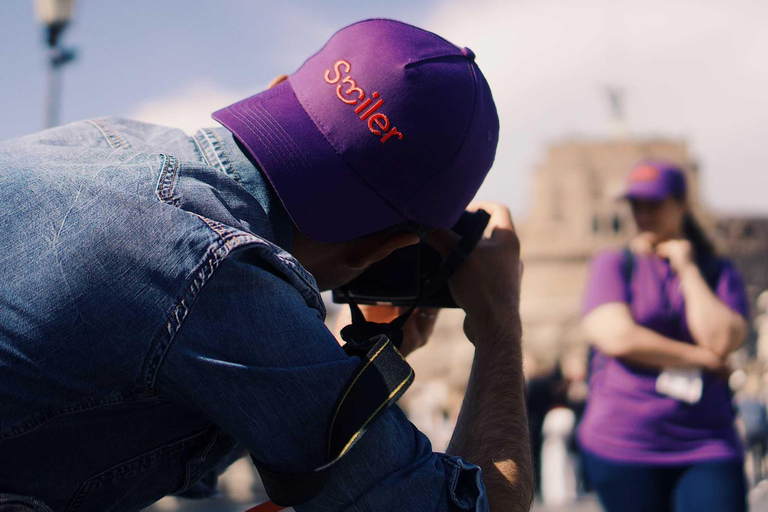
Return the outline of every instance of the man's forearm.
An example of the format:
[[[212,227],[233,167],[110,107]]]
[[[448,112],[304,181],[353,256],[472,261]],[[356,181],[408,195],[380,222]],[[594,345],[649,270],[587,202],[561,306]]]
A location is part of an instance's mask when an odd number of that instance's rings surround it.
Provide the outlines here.
[[[461,457],[481,467],[492,511],[529,511],[533,500],[534,480],[526,411],[521,349],[521,330],[519,318],[514,318],[509,324],[494,330],[489,326],[476,336],[486,338],[479,342],[475,341],[476,350],[468,387],[455,430],[447,452]]]

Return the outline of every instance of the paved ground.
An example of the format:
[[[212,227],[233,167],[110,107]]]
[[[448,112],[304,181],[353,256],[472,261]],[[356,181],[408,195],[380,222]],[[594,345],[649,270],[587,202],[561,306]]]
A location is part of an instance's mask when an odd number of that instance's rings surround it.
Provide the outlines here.
[[[233,502],[226,499],[213,499],[200,501],[186,500],[181,500],[169,501],[156,505],[144,512],[168,512],[172,511],[179,512],[243,512],[253,505]],[[540,504],[534,505],[533,512],[600,512],[601,509],[593,497],[586,497],[575,504],[565,507],[546,507]],[[288,512],[294,509],[287,509]]]
[[[145,511],[147,512],[244,512],[254,504],[250,503],[240,503],[223,498],[197,501],[193,500],[180,500],[161,502]],[[534,505],[533,512],[601,512],[601,508],[594,496],[586,496],[576,503],[568,506],[558,507],[546,507],[539,503]],[[768,481],[763,487],[752,491],[750,511],[755,512],[761,512],[768,511]],[[285,512],[289,512],[293,509],[289,509]]]
[[[221,498],[202,500],[188,500],[170,497],[164,499],[143,512],[244,512],[255,505],[267,499],[254,475],[250,461],[246,459],[240,459],[222,477],[220,484],[222,494]],[[533,512],[601,512],[601,507],[593,494],[584,497],[574,504],[558,507],[547,507],[540,503],[536,503],[533,508]],[[763,480],[750,494],[750,512],[768,512],[768,480]],[[292,508],[285,511],[291,512]]]
[[[574,504],[566,506],[556,507],[547,507],[540,503],[536,503],[533,508],[533,512],[598,512],[602,510],[594,496],[590,495],[582,498]]]

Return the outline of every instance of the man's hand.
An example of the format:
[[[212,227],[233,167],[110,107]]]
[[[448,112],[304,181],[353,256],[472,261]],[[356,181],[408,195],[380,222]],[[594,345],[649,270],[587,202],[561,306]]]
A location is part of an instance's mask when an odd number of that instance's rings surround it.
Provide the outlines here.
[[[519,258],[520,246],[508,208],[492,203],[474,203],[469,209],[483,208],[491,217],[485,236],[477,245],[467,260],[451,279],[449,284],[456,302],[468,313],[463,329],[476,348],[470,378],[461,411],[447,453],[458,455],[482,468],[491,510],[521,512],[530,510],[534,493],[534,479],[526,415],[521,343],[522,331],[519,313],[519,301],[522,266]]]
[[[687,240],[682,240],[670,240],[659,244],[656,248],[657,255],[662,258],[668,260],[673,271],[679,276],[685,268],[694,263],[694,253],[692,244]]]
[[[470,210],[482,209],[488,212],[491,216],[484,238],[480,240],[468,259],[450,280],[450,287],[457,304],[466,311],[465,332],[473,343],[477,342],[479,330],[494,330],[512,325],[517,329],[519,322],[519,304],[520,286],[523,268],[520,258],[520,244],[516,234],[509,210],[504,206],[496,203],[476,202],[469,206]]]
[[[415,350],[424,346],[428,341],[434,329],[439,310],[430,308],[417,308],[410,317],[403,328],[403,343],[400,349],[401,354],[405,357]],[[378,323],[388,323],[406,312],[408,308],[391,306],[372,306],[363,305],[359,306],[367,321]],[[344,308],[339,314],[334,332],[341,343],[339,334],[342,328],[351,323],[351,315],[348,308]]]

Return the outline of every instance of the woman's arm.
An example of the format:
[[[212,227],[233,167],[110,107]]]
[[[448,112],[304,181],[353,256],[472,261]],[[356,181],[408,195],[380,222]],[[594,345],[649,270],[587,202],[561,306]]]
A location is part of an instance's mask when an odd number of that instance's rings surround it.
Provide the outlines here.
[[[697,344],[710,349],[722,358],[740,347],[747,335],[748,327],[744,317],[727,306],[710,288],[694,261],[691,244],[686,240],[673,240],[659,245],[657,251],[659,255],[668,259],[673,270],[680,278],[686,309],[686,318],[691,335]]]
[[[597,307],[585,316],[582,323],[587,335],[597,348],[605,354],[634,364],[656,369],[662,369],[667,367],[700,368],[711,371],[718,371],[722,365],[722,360],[717,354],[708,348],[678,341],[661,335],[635,323],[626,303],[612,302]]]
[[[691,334],[696,343],[712,350],[722,358],[740,347],[746,337],[748,329],[746,320],[739,314],[732,310],[716,296],[706,282],[695,264],[690,264],[681,270],[679,274],[686,306],[686,317]]]

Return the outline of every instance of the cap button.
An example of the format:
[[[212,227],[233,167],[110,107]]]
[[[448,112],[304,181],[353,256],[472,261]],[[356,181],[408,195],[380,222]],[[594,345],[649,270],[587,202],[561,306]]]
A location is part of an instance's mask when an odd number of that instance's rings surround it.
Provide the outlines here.
[[[472,51],[472,50],[466,47],[465,47],[461,49],[461,53],[470,60],[473,61],[475,60],[475,55]]]

